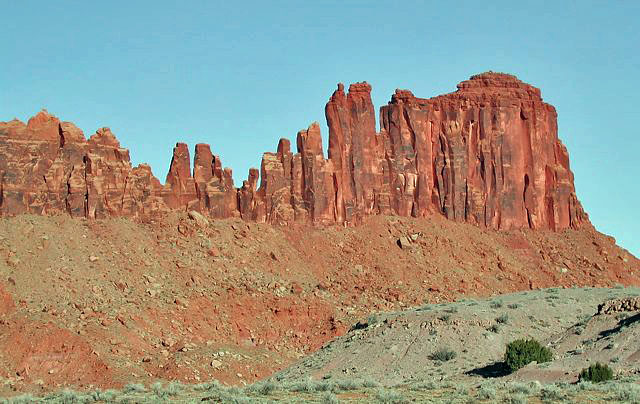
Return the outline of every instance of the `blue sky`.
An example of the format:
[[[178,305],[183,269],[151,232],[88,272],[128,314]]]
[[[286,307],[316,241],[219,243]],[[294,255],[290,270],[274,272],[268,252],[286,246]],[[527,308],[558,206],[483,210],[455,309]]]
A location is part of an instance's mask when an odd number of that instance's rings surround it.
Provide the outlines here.
[[[233,168],[236,186],[246,177],[249,167],[259,167],[262,152],[275,150],[279,137],[294,138],[297,131],[319,120],[326,143],[324,104],[339,82],[369,81],[376,108],[386,103],[396,88],[407,88],[424,98],[456,90],[455,85],[473,74],[489,70],[508,72],[542,89],[544,99],[558,108],[560,136],[569,149],[578,196],[598,229],[613,236],[636,256],[640,255],[640,184],[640,138],[637,127],[640,101],[640,1],[480,2],[474,1],[446,2],[316,1],[231,2],[201,1],[18,2],[2,0],[3,26],[0,44],[0,120],[26,119],[44,107],[62,119],[76,123],[88,136],[101,126],[109,126],[131,153],[133,163],[150,162],[156,176],[164,181],[175,142],[184,141],[192,147],[199,142],[210,143],[225,165]]]

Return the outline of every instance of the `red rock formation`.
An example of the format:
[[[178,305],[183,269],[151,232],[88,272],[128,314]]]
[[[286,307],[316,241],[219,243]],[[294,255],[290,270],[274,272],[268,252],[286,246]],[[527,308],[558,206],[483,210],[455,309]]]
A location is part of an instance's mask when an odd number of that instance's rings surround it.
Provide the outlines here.
[[[79,129],[42,111],[25,123],[15,120],[0,125],[0,214],[10,215],[29,212],[40,214],[66,213],[91,218],[114,216],[147,216],[173,209],[200,211],[214,218],[241,217],[246,220],[283,224],[296,221],[317,224],[357,224],[369,215],[390,214],[419,217],[440,213],[453,220],[499,229],[528,227],[554,230],[579,226],[588,219],[576,197],[566,149],[558,139],[555,109],[542,101],[540,91],[510,75],[490,72],[474,76],[459,84],[456,92],[428,99],[416,98],[409,90],[397,90],[388,104],[380,109],[381,131],[377,133],[370,85],[365,82],[350,85],[347,95],[340,83],[325,108],[329,131],[328,159],[324,158],[319,125],[315,123],[297,134],[297,153],[292,153],[288,139],[281,139],[276,152],[263,154],[261,170],[251,169],[241,188],[234,188],[230,169],[223,169],[220,158],[212,154],[208,144],[196,144],[193,173],[187,144],[178,143],[175,148],[164,187],[153,175],[148,164],[132,168],[127,149],[123,149],[108,128],[102,128],[87,141]]]
[[[433,210],[441,212],[450,219],[468,222],[497,229],[505,229],[525,227],[559,229],[578,226],[587,219],[576,197],[566,149],[557,136],[556,109],[542,101],[539,90],[510,75],[497,73],[483,73],[459,84],[457,92],[429,99],[418,99],[407,90],[397,90],[390,103],[381,109],[381,133],[388,141],[387,159],[394,181],[391,190],[396,214],[407,215],[410,204],[413,216],[424,216]]]

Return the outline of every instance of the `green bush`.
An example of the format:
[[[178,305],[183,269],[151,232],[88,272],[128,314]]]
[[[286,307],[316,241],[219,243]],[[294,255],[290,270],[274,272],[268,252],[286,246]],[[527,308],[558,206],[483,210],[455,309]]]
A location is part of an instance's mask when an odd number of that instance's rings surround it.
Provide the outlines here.
[[[513,372],[521,368],[534,361],[538,363],[542,363],[551,361],[553,356],[551,351],[547,348],[543,346],[537,341],[533,339],[526,340],[524,339],[520,339],[513,341],[507,345],[505,355],[505,363],[512,373]]]
[[[600,382],[609,380],[613,379],[613,371],[605,364],[596,363],[587,368],[583,369],[580,374],[580,381]]]

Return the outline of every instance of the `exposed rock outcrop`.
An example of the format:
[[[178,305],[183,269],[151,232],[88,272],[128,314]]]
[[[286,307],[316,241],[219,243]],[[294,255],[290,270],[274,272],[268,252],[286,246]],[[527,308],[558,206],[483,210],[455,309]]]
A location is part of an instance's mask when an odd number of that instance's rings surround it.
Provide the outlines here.
[[[0,214],[13,215],[23,213],[52,214],[65,212],[73,216],[96,218],[111,216],[148,216],[176,209],[200,212],[214,218],[241,217],[246,220],[279,224],[302,222],[317,224],[357,224],[367,216],[379,214],[421,217],[432,214],[443,214],[449,219],[497,229],[528,228],[556,230],[579,226],[588,219],[576,197],[567,150],[557,137],[556,110],[543,102],[539,90],[510,75],[490,72],[474,76],[459,84],[456,92],[428,99],[416,98],[409,90],[397,90],[388,104],[380,109],[380,133],[376,132],[375,113],[370,94],[371,86],[365,82],[352,84],[346,94],[341,83],[327,104],[325,111],[329,129],[328,157],[324,157],[320,127],[316,122],[296,135],[297,154],[292,152],[289,140],[281,138],[276,153],[264,153],[260,171],[251,169],[241,188],[234,188],[231,169],[224,168],[207,144],[196,144],[193,171],[188,146],[182,142],[176,145],[165,186],[154,177],[148,164],[132,168],[128,150],[123,148],[108,128],[102,128],[87,140],[78,128],[51,115],[43,110],[25,124],[17,120],[0,124]]]

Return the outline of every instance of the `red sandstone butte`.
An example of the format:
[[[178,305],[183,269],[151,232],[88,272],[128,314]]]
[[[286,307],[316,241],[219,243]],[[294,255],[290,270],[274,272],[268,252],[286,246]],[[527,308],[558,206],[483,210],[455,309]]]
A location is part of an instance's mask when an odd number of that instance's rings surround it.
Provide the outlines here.
[[[0,123],[0,215],[65,213],[90,218],[117,216],[146,217],[172,210],[195,210],[214,218],[240,217],[246,220],[279,224],[298,222],[323,225],[360,223],[367,216],[379,214],[420,217],[439,213],[450,219],[495,229],[531,228],[557,230],[577,227],[589,221],[576,196],[567,150],[557,136],[557,115],[554,107],[542,101],[540,90],[507,74],[489,72],[473,76],[459,84],[456,92],[427,99],[416,98],[409,90],[396,90],[389,103],[380,109],[380,133],[376,132],[375,110],[371,100],[371,87],[367,82],[351,84],[347,93],[340,83],[325,108],[329,132],[328,154],[325,159],[319,125],[315,123],[297,133],[295,154],[288,139],[281,139],[276,152],[264,153],[260,170],[251,169],[241,188],[234,188],[231,169],[222,168],[221,159],[212,153],[209,144],[196,144],[193,171],[187,144],[177,142],[164,186],[153,176],[148,165],[131,166],[128,150],[123,148],[108,128],[102,128],[87,140],[80,129],[51,115],[44,109],[25,124],[17,120]]]

